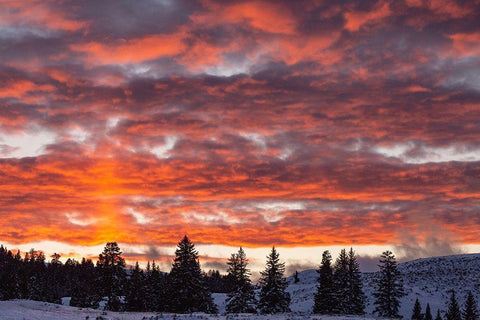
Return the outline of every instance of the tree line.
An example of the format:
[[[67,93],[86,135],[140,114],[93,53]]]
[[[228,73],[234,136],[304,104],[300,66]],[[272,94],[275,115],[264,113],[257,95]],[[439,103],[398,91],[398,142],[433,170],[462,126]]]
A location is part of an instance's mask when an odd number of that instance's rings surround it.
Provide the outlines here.
[[[454,291],[452,289],[447,309],[445,316],[446,320],[479,320],[480,316],[477,308],[477,304],[473,295],[471,291],[468,292],[464,303],[463,311],[461,310]],[[415,302],[414,307],[412,313],[411,320],[433,320],[430,306],[427,302],[425,313],[422,313],[421,305],[418,297]],[[435,320],[443,320],[439,310],[437,310]]]
[[[214,313],[218,312],[212,297],[212,292],[223,292],[227,294],[226,305],[226,313],[256,313],[269,314],[289,312],[291,298],[287,290],[288,285],[285,275],[285,263],[281,262],[278,252],[274,246],[268,255],[265,268],[262,272],[257,286],[253,285],[246,255],[242,248],[231,255],[227,262],[227,275],[222,275],[217,271],[201,272],[198,251],[186,235],[178,244],[170,272],[162,272],[156,262],[148,263],[146,269],[141,269],[137,261],[134,267],[127,270],[121,250],[116,242],[108,242],[95,265],[91,260],[83,258],[80,262],[69,258],[63,265],[58,254],[53,255],[47,264],[45,256],[42,252],[32,250],[22,257],[18,250],[15,254],[0,245],[0,300],[19,298],[61,303],[61,297],[71,297],[70,306],[98,308],[101,301],[105,300],[105,309],[115,311],[149,311],[183,313],[199,312]],[[314,306],[312,312],[318,314],[342,314],[359,315],[364,314],[366,301],[357,257],[352,248],[348,251],[343,249],[333,265],[331,254],[327,251],[323,251],[321,264],[318,269],[317,291],[314,297]],[[391,251],[385,251],[380,258],[380,270],[374,293],[375,313],[383,317],[399,317],[400,298],[404,295],[402,277],[397,268],[395,257]],[[459,319],[447,317],[447,320],[479,320],[477,319]],[[429,320],[428,318],[416,319],[411,320]]]

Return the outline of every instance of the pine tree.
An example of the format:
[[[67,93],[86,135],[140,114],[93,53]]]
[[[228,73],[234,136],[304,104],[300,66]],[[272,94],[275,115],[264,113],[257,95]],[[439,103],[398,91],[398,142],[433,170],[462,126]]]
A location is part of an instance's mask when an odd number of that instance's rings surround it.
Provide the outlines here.
[[[446,315],[446,320],[461,320],[462,318],[461,312],[457,301],[455,297],[455,291],[452,290],[452,292],[448,306],[448,309]]]
[[[135,267],[131,269],[131,273],[130,278],[126,281],[125,296],[125,311],[146,311],[147,307],[146,303],[145,282],[145,276],[143,272],[140,268],[138,262],[136,262]]]
[[[355,253],[351,247],[348,256],[348,283],[349,285],[348,289],[347,298],[346,313],[349,314],[359,315],[364,314],[365,304],[366,299],[365,295],[363,291],[363,286],[358,262]]]
[[[67,265],[71,265],[74,271],[74,275],[72,277],[73,284],[70,303],[71,306],[86,308],[98,308],[101,297],[99,294],[99,290],[98,273],[92,261],[83,258],[81,264],[72,261]]]
[[[477,304],[471,291],[469,291],[466,298],[465,307],[463,313],[463,320],[479,320],[479,315],[477,307]]]
[[[150,262],[148,262],[146,271],[145,276],[145,284],[146,306],[147,311],[156,311],[160,312],[167,311],[167,307],[166,303],[167,297],[167,291],[166,275],[161,272],[158,265],[157,266],[154,260],[150,266]]]
[[[217,309],[213,301],[211,294],[206,285],[203,279],[198,258],[198,253],[195,248],[193,243],[185,236],[178,245],[175,254],[176,256],[173,263],[169,278],[169,311],[180,313],[202,312],[211,313],[216,313]]]
[[[430,305],[427,303],[424,319],[425,320],[433,320],[433,318],[431,312]]]
[[[250,278],[250,271],[247,267],[248,263],[244,250],[240,247],[238,253],[232,254],[227,263],[228,265],[228,276],[232,283],[232,290],[227,294],[226,305],[226,313],[256,313],[256,300],[254,290]]]
[[[440,311],[441,310],[437,309],[437,312],[435,320],[442,320],[441,313],[440,315]]]
[[[317,288],[317,292],[315,295],[314,302],[313,313],[320,314],[332,314],[334,309],[334,305],[335,289],[333,281],[333,270],[331,265],[332,259],[329,250],[323,252],[321,265],[317,271],[319,275],[317,280],[318,284]]]
[[[345,249],[342,249],[335,263],[333,279],[334,279],[334,286],[335,288],[333,313],[340,314],[348,314],[349,284],[349,261],[347,253]]]
[[[418,298],[417,298],[415,302],[411,318],[411,320],[423,320],[423,317],[421,311],[421,306],[419,301]]]
[[[380,277],[376,285],[374,294],[376,307],[374,312],[383,317],[399,317],[398,312],[400,305],[400,298],[404,295],[402,277],[400,272],[398,271],[395,257],[392,252],[386,251],[382,253],[379,266],[380,268]]]
[[[271,252],[267,257],[266,267],[264,271],[261,272],[261,277],[259,281],[261,288],[258,306],[261,313],[266,314],[271,314],[285,312],[290,312],[290,294],[286,290],[288,285],[286,280],[283,275],[285,271],[285,264],[279,262],[279,255],[273,246]]]
[[[125,268],[125,261],[121,255],[122,253],[117,243],[115,242],[108,242],[103,251],[99,256],[99,259],[97,263],[97,267],[100,278],[100,285],[108,299],[106,306],[106,310],[119,311],[122,307],[122,303],[120,298],[123,294],[124,285],[126,276],[124,266]]]
[[[28,299],[39,301],[46,301],[46,292],[47,284],[46,277],[47,271],[46,273],[47,267],[45,261],[45,254],[41,251],[36,251],[33,249],[31,249],[29,255],[28,254],[29,259],[26,265],[30,272],[27,283]]]
[[[295,271],[294,276],[294,283],[296,283],[300,282],[298,271]]]
[[[20,263],[21,263],[19,255],[13,255],[13,253],[2,245],[0,249],[0,300],[6,300],[18,298],[20,297],[20,284],[19,275]]]

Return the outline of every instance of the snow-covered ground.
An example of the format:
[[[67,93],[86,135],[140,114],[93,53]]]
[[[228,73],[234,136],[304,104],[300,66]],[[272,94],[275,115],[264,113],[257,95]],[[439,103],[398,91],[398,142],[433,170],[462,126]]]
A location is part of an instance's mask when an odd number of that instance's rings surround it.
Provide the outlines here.
[[[198,313],[183,315],[163,313],[123,312],[100,311],[96,310],[79,308],[29,300],[12,300],[10,301],[0,301],[0,319],[5,320],[17,320],[21,319],[36,320],[55,320],[59,319],[66,320],[86,320],[104,319],[119,320],[158,320],[162,319],[169,320],[211,320],[215,319],[224,320],[271,320],[275,319],[284,320],[304,320],[309,319],[320,320],[340,320],[344,319],[353,320],[368,320],[373,318],[363,317],[355,317],[313,316],[293,314],[267,315],[252,315],[246,314],[224,315],[210,315]]]
[[[190,319],[200,319],[207,320],[211,319],[238,320],[246,319],[250,320],[261,319],[320,319],[324,320],[357,319],[372,319],[374,286],[378,273],[366,273],[362,275],[367,300],[366,317],[337,317],[315,316],[310,315],[313,305],[313,298],[316,288],[317,272],[313,270],[307,270],[299,273],[299,282],[295,284],[291,276],[288,280],[290,284],[288,288],[292,298],[291,307],[293,313],[286,315],[262,316],[258,315],[222,315],[225,310],[226,294],[214,294],[213,298],[218,307],[220,315],[208,315],[202,314],[182,315],[151,313],[119,313],[79,308],[26,300],[0,301],[0,319],[39,319],[100,319],[173,319],[177,320]],[[438,308],[443,312],[446,310],[446,303],[452,289],[456,291],[458,299],[463,308],[463,301],[467,291],[472,291],[477,301],[480,301],[480,254],[471,254],[421,259],[399,264],[399,268],[404,276],[404,287],[407,295],[403,297],[400,313],[404,318],[409,319],[411,315],[415,298],[420,300],[423,310],[428,302],[435,317]],[[63,303],[68,305],[69,299],[64,298]]]

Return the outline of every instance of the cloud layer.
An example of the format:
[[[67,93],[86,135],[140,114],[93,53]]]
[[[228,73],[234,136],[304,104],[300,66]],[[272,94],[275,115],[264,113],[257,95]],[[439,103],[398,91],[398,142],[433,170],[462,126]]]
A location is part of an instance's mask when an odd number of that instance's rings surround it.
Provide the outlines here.
[[[480,1],[228,1],[151,1],[140,2],[99,1],[40,1],[20,2],[0,1],[0,240],[14,244],[50,240],[79,245],[97,245],[113,239],[132,244],[173,245],[187,232],[196,243],[256,246],[291,246],[369,244],[397,244],[403,240],[399,233],[411,234],[417,243],[429,243],[429,235],[421,232],[424,225],[435,225],[436,230],[446,230],[460,243],[480,243],[480,26]]]

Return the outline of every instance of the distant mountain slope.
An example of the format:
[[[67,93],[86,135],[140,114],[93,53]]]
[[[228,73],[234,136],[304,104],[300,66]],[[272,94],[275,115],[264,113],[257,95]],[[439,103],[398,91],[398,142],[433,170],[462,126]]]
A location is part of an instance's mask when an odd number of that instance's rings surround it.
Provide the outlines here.
[[[470,289],[478,302],[480,298],[480,254],[468,254],[420,259],[400,264],[398,269],[403,273],[406,296],[402,298],[401,315],[406,318],[410,318],[415,298],[419,299],[423,310],[429,302],[434,317],[438,309],[446,311],[446,303],[450,295],[449,290],[455,290],[460,303],[463,308],[463,301],[466,294]],[[291,311],[302,312],[311,312],[313,305],[313,296],[316,291],[317,272],[313,270],[307,270],[299,273],[300,282],[295,284],[292,277],[288,278],[290,285],[288,289],[292,296]],[[373,294],[375,282],[379,273],[362,273],[364,288],[368,301],[366,312],[372,314],[374,301]]]

